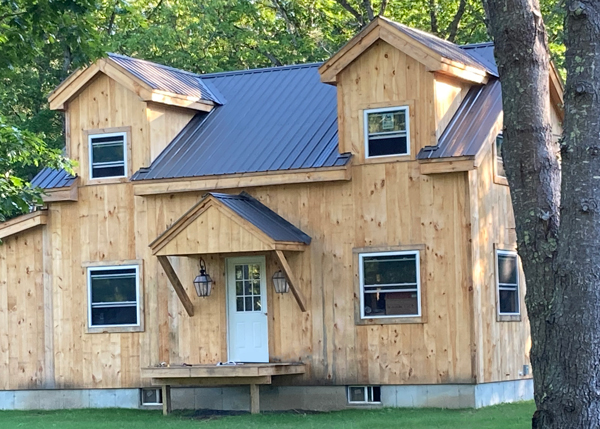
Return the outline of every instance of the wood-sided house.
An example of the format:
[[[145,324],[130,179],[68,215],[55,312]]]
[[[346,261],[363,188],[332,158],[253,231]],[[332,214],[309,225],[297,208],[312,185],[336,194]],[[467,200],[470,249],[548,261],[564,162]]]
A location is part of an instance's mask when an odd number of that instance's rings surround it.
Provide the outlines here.
[[[529,326],[524,303],[525,283],[517,255],[513,214],[499,149],[502,144],[501,92],[491,43],[460,46],[379,17],[325,63],[199,75],[137,59],[111,54],[68,78],[49,97],[51,109],[65,111],[67,154],[78,163],[75,178],[62,171],[43,170],[32,183],[45,189],[45,208],[0,224],[0,408],[39,408],[164,405],[191,408],[248,409],[248,384],[253,408],[269,409],[331,409],[362,405],[472,407],[532,397]],[[560,134],[562,88],[554,71],[551,78],[552,121]]]

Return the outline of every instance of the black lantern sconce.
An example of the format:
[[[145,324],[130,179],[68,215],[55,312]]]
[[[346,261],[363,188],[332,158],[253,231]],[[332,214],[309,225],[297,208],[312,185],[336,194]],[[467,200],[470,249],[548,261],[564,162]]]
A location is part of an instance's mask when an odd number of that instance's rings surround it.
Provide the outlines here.
[[[212,282],[211,276],[206,273],[206,268],[204,260],[200,257],[200,273],[194,280],[194,286],[199,297],[208,297],[211,293],[213,280]]]
[[[280,293],[281,294],[289,292],[289,284],[285,276],[281,270],[277,270],[279,271],[275,272],[272,278],[273,283],[276,293]]]

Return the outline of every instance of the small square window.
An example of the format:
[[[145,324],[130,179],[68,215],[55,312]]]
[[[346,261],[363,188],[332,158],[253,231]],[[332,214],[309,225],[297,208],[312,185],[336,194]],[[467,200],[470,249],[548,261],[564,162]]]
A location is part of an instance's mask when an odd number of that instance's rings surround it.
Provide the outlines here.
[[[389,156],[406,155],[410,154],[409,130],[409,113],[408,106],[399,107],[364,110],[365,137],[365,142],[366,158]]]
[[[503,178],[506,178],[506,176],[503,159],[502,155],[503,137],[502,133],[497,135],[495,142],[495,160],[496,176]]]
[[[110,267],[98,267],[88,268],[89,320],[89,327],[132,326],[139,326],[140,322],[139,295],[139,283],[138,266],[112,266]]]
[[[519,285],[518,258],[516,252],[497,250],[496,254],[497,258],[496,269],[497,286],[498,294],[498,311],[499,315],[520,315]]]
[[[361,296],[361,319],[392,317],[419,317],[421,312],[420,305],[420,294],[419,251],[403,251],[401,252],[365,253],[359,255],[359,261]]]
[[[377,404],[381,403],[381,386],[348,386],[347,390],[348,394],[348,404]]]
[[[163,401],[162,400],[162,392],[160,388],[144,388],[140,390],[141,402],[142,406],[151,406],[162,405]]]
[[[127,136],[125,132],[118,133],[89,135],[90,179],[126,177],[127,173],[127,144],[126,142]]]

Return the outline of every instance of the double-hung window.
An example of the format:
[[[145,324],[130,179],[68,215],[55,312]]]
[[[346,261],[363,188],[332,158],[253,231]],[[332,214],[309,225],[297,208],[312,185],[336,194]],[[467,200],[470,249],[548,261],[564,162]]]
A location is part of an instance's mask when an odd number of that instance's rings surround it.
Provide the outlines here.
[[[496,266],[496,275],[498,295],[498,314],[502,316],[507,315],[515,316],[520,314],[519,287],[518,258],[517,253],[512,251],[496,250],[496,257],[497,261]]]
[[[119,133],[89,135],[89,151],[90,179],[126,177],[127,173],[127,133],[123,132],[117,132]]]
[[[419,251],[398,251],[396,252],[366,253],[359,254],[359,268],[361,303],[361,319],[392,317],[421,317],[421,303]]]
[[[365,138],[365,142],[366,158],[400,155],[407,155],[410,153],[409,132],[409,109],[407,105],[402,107],[384,108],[364,110]]]
[[[88,276],[89,328],[104,327],[140,326],[139,266],[135,265],[129,266],[112,266],[92,267],[88,268]]]

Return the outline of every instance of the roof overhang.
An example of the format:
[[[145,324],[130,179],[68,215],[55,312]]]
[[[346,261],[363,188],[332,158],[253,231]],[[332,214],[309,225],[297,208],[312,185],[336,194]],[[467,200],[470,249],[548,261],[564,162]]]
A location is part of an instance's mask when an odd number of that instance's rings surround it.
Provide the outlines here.
[[[48,97],[51,110],[65,110],[68,102],[79,94],[99,73],[103,73],[139,96],[142,101],[153,102],[200,111],[209,112],[215,105],[212,101],[154,89],[145,82],[134,75],[110,58],[102,58],[89,66],[78,70],[72,74],[55,89]]]
[[[31,213],[25,214],[6,222],[0,223],[0,240],[38,226],[47,224],[47,211],[37,211]]]
[[[337,81],[337,75],[378,40],[382,40],[426,66],[429,71],[442,73],[459,79],[478,84],[487,83],[488,75],[485,69],[471,66],[446,58],[424,44],[390,24],[385,18],[377,17],[366,27],[319,68],[322,82],[335,85]]]
[[[65,202],[69,201],[74,202],[78,201],[79,177],[76,177],[72,184],[68,186],[57,188],[43,189],[42,199],[44,203],[55,202]]]

